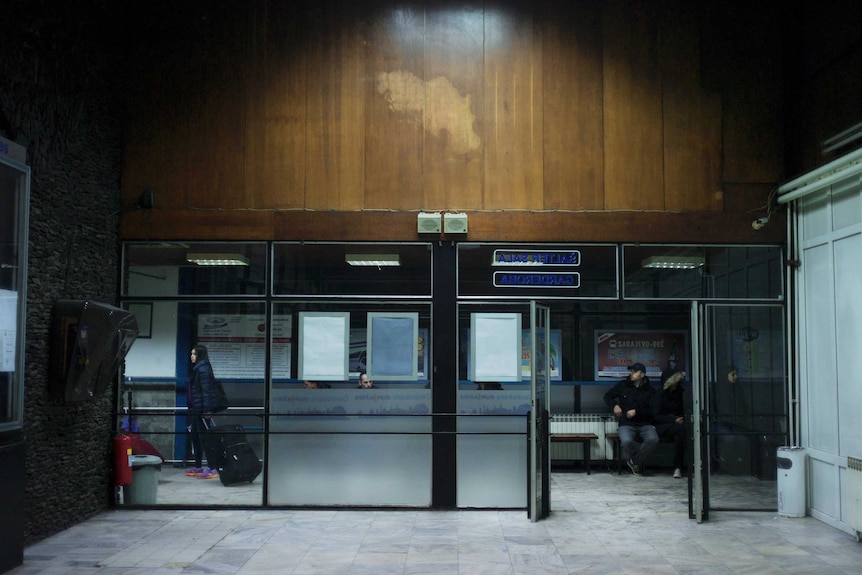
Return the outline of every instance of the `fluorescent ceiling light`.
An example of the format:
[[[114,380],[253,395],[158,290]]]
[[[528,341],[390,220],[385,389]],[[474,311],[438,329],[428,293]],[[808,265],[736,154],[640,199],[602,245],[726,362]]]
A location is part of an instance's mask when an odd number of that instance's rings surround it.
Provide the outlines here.
[[[349,265],[356,266],[375,266],[379,267],[388,266],[400,266],[400,256],[397,254],[345,254],[345,260]]]
[[[201,266],[249,266],[249,258],[241,254],[219,253],[186,253],[186,260]]]
[[[704,258],[700,256],[650,256],[642,261],[642,267],[647,268],[670,269],[695,269],[703,266],[705,262]]]

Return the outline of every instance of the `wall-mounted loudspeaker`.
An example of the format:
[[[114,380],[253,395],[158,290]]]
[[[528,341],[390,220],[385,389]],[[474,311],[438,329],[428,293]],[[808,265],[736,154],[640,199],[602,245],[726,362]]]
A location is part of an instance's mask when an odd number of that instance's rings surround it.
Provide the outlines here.
[[[437,233],[441,233],[441,215],[439,212],[429,213],[421,212],[418,214],[417,225],[417,231],[422,234]]]
[[[466,213],[446,213],[444,216],[444,233],[463,234],[468,232],[468,221]]]

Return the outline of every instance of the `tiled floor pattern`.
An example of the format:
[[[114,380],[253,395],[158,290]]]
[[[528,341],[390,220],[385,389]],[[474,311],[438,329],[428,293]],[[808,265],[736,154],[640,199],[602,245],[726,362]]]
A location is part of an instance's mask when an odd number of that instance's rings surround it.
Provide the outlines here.
[[[552,515],[542,522],[530,523],[524,511],[228,510],[110,510],[26,549],[24,565],[10,572],[14,575],[120,575],[243,574],[312,575],[463,574],[467,575],[534,574],[855,574],[862,573],[862,545],[849,535],[812,518],[786,518],[763,512],[713,512],[708,522],[698,524],[688,518],[686,482],[662,473],[641,477],[594,471],[590,477],[580,472],[552,473]],[[194,489],[226,491],[218,482],[199,482]]]

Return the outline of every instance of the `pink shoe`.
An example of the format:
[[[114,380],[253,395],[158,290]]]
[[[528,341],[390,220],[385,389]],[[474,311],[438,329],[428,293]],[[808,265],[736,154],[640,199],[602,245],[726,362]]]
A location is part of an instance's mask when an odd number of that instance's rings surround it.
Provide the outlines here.
[[[218,478],[218,474],[216,470],[211,468],[207,468],[198,475],[198,479],[214,479]]]

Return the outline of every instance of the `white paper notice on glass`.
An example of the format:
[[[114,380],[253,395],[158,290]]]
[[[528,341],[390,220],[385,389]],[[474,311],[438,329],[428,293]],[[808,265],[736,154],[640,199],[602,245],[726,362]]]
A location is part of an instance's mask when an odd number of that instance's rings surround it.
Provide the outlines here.
[[[299,317],[299,351],[298,364],[299,378],[306,380],[335,381],[344,381],[348,380],[349,312],[300,312]]]
[[[0,289],[0,371],[5,372],[11,372],[15,370],[15,359],[17,335],[17,314],[18,292],[4,289]]]
[[[521,378],[521,336],[522,332],[521,313],[472,313],[471,318],[470,379],[475,382],[519,382]]]
[[[418,340],[418,313],[397,313],[369,312],[368,317],[368,374],[370,378],[381,380],[417,380]]]

